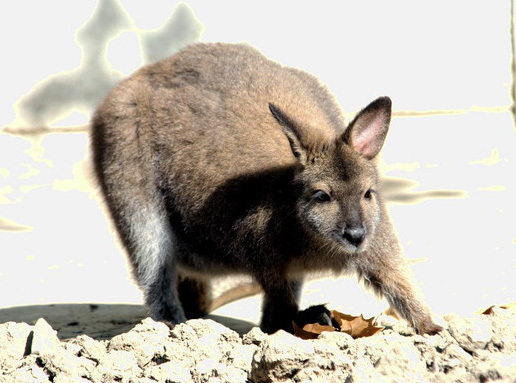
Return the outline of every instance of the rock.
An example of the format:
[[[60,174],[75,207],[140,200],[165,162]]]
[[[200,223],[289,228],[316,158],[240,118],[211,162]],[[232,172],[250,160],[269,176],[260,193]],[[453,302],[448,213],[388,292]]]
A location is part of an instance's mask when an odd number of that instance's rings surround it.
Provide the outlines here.
[[[515,312],[495,306],[491,310],[491,314],[483,316],[491,323],[494,334],[488,347],[491,351],[500,351],[506,353],[512,354],[516,353],[516,317]]]
[[[452,376],[456,369],[466,366],[472,358],[472,355],[465,351],[450,334],[447,330],[443,330],[438,334],[434,336],[415,336],[412,341],[421,355],[421,361],[425,364],[427,372],[431,374],[447,374],[447,376]]]
[[[253,344],[249,345],[241,344],[235,344],[231,349],[224,357],[222,360],[229,365],[234,368],[238,370],[243,371],[246,377],[250,374],[252,361],[255,353],[259,347]]]
[[[138,361],[138,366],[142,368],[150,363],[153,358],[158,358],[163,356],[165,352],[164,345],[168,337],[170,329],[164,323],[156,322],[149,318],[147,318],[127,333],[116,336],[112,338],[107,347],[108,351],[117,350],[125,350],[133,352]]]
[[[17,369],[21,365],[24,355],[29,353],[31,340],[32,328],[29,324],[23,323],[8,322],[0,325],[0,371],[6,373]]]
[[[60,346],[60,341],[57,335],[57,331],[52,328],[43,318],[39,318],[36,322],[34,326],[33,331],[32,341],[30,349],[30,353],[38,355],[50,354],[56,352]]]
[[[345,350],[348,349],[354,345],[355,341],[352,336],[346,333],[342,332],[322,332],[318,339],[324,342],[328,342],[333,344],[341,350]]]
[[[214,382],[218,379],[222,382],[246,382],[250,369],[251,360],[257,346],[252,344],[244,345],[242,340],[236,332],[212,320],[197,319],[175,326],[170,333],[171,337],[166,346],[165,358],[175,362],[179,366],[191,372],[191,380],[197,382]],[[183,357],[188,354],[188,358]]]
[[[207,335],[210,336],[214,336],[218,338],[223,338],[232,341],[239,339],[239,335],[234,331],[221,324],[210,319],[194,319],[175,326],[170,333],[171,337],[185,341],[192,339],[200,339]]]
[[[135,354],[132,350],[111,350],[100,360],[92,376],[93,380],[103,382],[128,381],[132,381],[137,382],[143,374],[143,369],[139,367],[138,360]]]
[[[497,381],[502,382],[516,382],[516,354],[509,355],[499,354],[492,354],[480,361],[475,361],[469,369],[470,373],[476,382],[493,382]]]
[[[269,336],[263,332],[259,327],[253,327],[248,333],[243,335],[243,344],[248,345],[253,344],[258,346]]]
[[[48,375],[43,368],[38,365],[36,356],[29,356],[21,362],[20,367],[9,374],[4,376],[0,375],[0,383],[46,383],[50,382]],[[7,372],[4,370],[0,370],[4,373]]]
[[[393,333],[388,335],[378,335],[378,337],[370,338],[361,338],[351,345],[347,351],[347,354],[355,360],[360,360],[364,363],[369,362],[372,366],[376,366],[379,362],[390,341],[397,342],[399,338],[404,339],[399,333]],[[389,338],[389,341],[385,340]]]
[[[193,381],[210,382],[239,383],[243,383],[247,382],[247,372],[234,367],[230,364],[223,363],[214,359],[206,358],[196,363],[194,368],[191,371]]]
[[[97,363],[99,363],[102,359],[106,357],[107,351],[106,343],[103,341],[97,341],[86,335],[81,335],[76,338],[70,341],[70,343],[75,345],[80,348],[80,349],[77,355],[85,357]]]
[[[418,382],[425,381],[426,369],[426,364],[421,358],[421,354],[414,345],[414,343],[399,341],[389,342],[388,346],[382,350],[381,356],[375,366],[375,372],[383,377],[384,381],[391,377],[395,377],[399,382]]]
[[[250,379],[259,382],[288,382],[293,381],[300,382],[304,381],[311,382],[346,382],[351,375],[351,359],[342,353],[335,345],[327,344],[318,340],[303,340],[280,330],[263,341],[258,351],[254,354]]]
[[[471,353],[484,349],[491,340],[493,336],[493,331],[491,323],[485,315],[475,315],[470,318],[463,318],[456,314],[449,314],[444,317],[448,324],[450,333],[457,341],[462,348]]]
[[[71,352],[63,348],[55,348],[52,353],[45,352],[36,358],[36,364],[40,365],[53,383],[76,382],[85,383],[89,381],[83,377],[91,375],[95,367],[95,362],[83,357],[78,357]]]
[[[447,374],[452,370],[459,368],[459,369],[470,364],[470,363],[473,358],[473,356],[464,350],[460,345],[456,344],[450,344],[443,352],[441,356],[437,360],[437,364],[439,368],[439,372],[443,372]]]
[[[435,336],[417,335],[404,324],[396,324],[375,336],[355,339],[344,333],[324,332],[317,340],[303,340],[283,331],[269,336],[256,327],[241,338],[232,330],[211,320],[193,320],[176,326],[171,330],[164,324],[146,318],[127,333],[113,337],[110,341],[93,339],[85,334],[68,341],[59,341],[54,330],[42,319],[35,326],[13,323],[0,324],[0,383],[23,382],[59,383],[114,382],[140,383],[165,382],[233,383],[266,382],[387,382],[422,381],[434,383],[459,382],[516,382],[516,313],[507,310],[499,311],[495,309],[488,315],[481,315],[464,318],[454,315],[446,316],[449,330],[444,330]]]
[[[169,381],[177,383],[187,382],[191,382],[192,378],[189,368],[183,365],[172,362],[166,362],[156,366],[152,366],[145,371],[145,376],[155,381],[162,382]]]

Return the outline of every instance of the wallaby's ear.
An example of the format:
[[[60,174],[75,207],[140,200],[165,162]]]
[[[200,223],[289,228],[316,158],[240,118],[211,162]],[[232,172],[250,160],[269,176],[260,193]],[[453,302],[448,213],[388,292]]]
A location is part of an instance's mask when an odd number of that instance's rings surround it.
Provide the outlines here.
[[[342,139],[365,158],[370,159],[374,158],[380,151],[383,145],[388,130],[391,117],[391,109],[392,103],[389,97],[380,97],[371,103],[365,108],[359,112],[343,134]]]
[[[290,144],[293,153],[300,163],[305,164],[307,156],[306,150],[303,146],[300,139],[300,135],[296,127],[294,122],[285,114],[278,107],[271,103],[269,103],[269,108],[272,114],[276,119],[279,123]]]

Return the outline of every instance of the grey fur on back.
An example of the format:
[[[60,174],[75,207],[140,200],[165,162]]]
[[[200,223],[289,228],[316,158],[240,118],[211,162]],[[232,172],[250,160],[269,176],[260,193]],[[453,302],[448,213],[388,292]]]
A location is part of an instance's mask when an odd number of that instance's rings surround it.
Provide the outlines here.
[[[383,143],[390,119],[390,100],[384,97],[369,104],[347,128],[340,108],[331,94],[316,78],[300,70],[284,67],[269,60],[249,46],[225,44],[196,44],[167,59],[143,68],[115,88],[100,106],[94,118],[92,138],[96,170],[113,219],[134,267],[135,276],[144,292],[151,315],[157,319],[179,323],[187,317],[202,315],[207,309],[205,275],[234,272],[249,272],[261,285],[265,293],[262,328],[269,333],[281,328],[291,331],[291,322],[298,310],[297,302],[303,275],[308,270],[331,269],[339,271],[355,271],[421,332],[437,332],[425,306],[418,301],[407,277],[399,243],[378,190],[378,176],[374,160]]]

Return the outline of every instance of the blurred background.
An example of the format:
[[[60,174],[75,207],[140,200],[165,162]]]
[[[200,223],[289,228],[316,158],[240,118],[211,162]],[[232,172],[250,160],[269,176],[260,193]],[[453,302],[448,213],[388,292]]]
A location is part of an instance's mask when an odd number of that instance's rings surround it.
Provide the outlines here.
[[[88,122],[95,107],[113,85],[143,65],[161,59],[194,42],[248,42],[273,60],[311,72],[331,88],[349,118],[379,95],[389,95],[393,100],[394,116],[381,161],[389,207],[419,285],[435,313],[469,313],[494,304],[516,301],[516,133],[513,107],[514,85],[514,3],[509,0],[492,2],[467,0],[335,2],[263,1],[251,3],[233,0],[176,2],[156,0],[22,1],[0,3],[0,130],[0,307],[70,302],[141,303],[141,294],[130,278],[126,262],[103,208],[91,173]],[[307,285],[305,302],[327,302],[345,312],[375,314],[377,301],[353,280],[332,277]]]

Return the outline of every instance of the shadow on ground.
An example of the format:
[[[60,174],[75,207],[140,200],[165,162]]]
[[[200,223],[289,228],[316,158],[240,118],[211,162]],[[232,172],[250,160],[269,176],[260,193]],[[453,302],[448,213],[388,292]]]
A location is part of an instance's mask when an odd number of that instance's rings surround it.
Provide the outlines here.
[[[18,322],[25,322],[32,325],[40,318],[44,318],[58,333],[59,339],[68,339],[84,334],[98,340],[109,339],[115,336],[129,331],[143,319],[147,317],[146,309],[142,305],[126,304],[92,304],[58,304],[23,306],[0,309],[0,324],[11,321]],[[255,324],[251,322],[218,315],[209,315],[205,318],[212,319],[242,334],[247,333]]]

